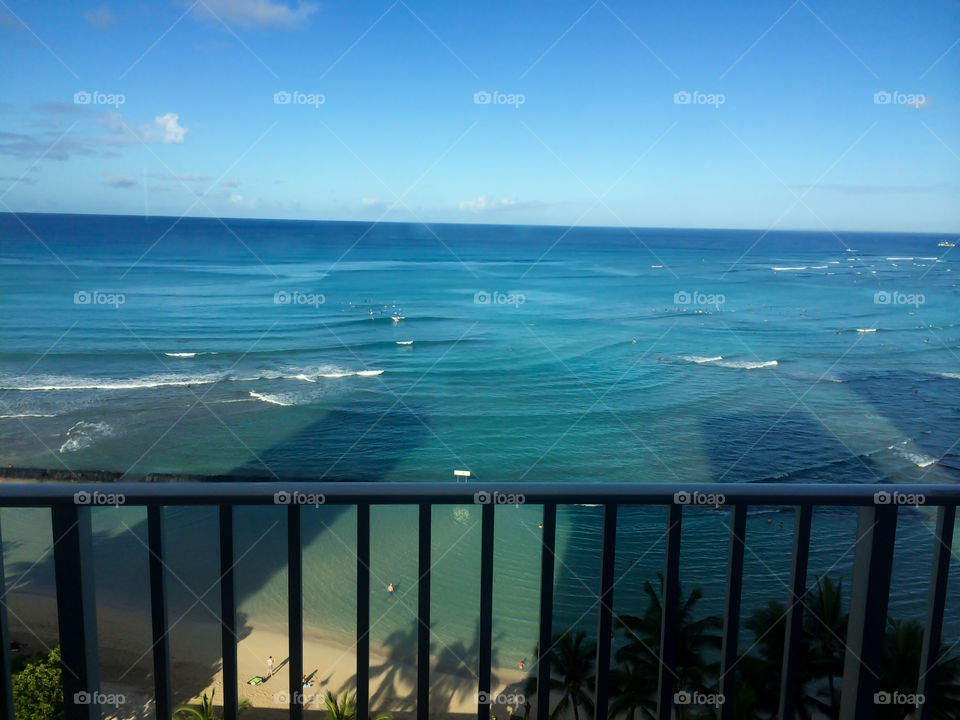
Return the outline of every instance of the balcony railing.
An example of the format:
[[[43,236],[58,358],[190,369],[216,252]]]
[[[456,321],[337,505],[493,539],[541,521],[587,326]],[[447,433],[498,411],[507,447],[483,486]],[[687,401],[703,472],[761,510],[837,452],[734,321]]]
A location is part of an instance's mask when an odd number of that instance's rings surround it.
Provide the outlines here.
[[[666,506],[660,666],[657,715],[668,720],[674,711],[673,675],[678,621],[680,556],[685,491],[721,495],[731,515],[722,637],[719,692],[732,700],[735,687],[747,510],[752,506],[792,506],[795,515],[778,718],[795,718],[811,523],[814,507],[859,507],[840,716],[846,720],[873,718],[886,621],[898,509],[898,492],[923,496],[924,506],[936,508],[936,524],[918,688],[927,700],[916,712],[924,720],[931,718],[933,694],[932,669],[939,655],[956,508],[960,498],[960,487],[948,485],[907,486],[730,484],[688,486],[667,484],[409,483],[218,482],[214,483],[0,484],[0,507],[50,507],[52,519],[57,604],[62,663],[73,671],[62,673],[67,720],[100,718],[99,705],[74,703],[77,694],[97,695],[99,687],[91,509],[105,493],[122,494],[124,506],[145,506],[147,514],[156,716],[170,719],[172,707],[162,508],[180,506],[218,506],[224,718],[236,718],[238,705],[237,616],[234,569],[234,507],[286,505],[288,582],[290,718],[302,719],[303,629],[301,527],[302,495],[322,495],[327,505],[357,506],[356,654],[357,718],[369,717],[370,513],[371,505],[415,505],[419,507],[419,563],[416,706],[417,720],[427,720],[429,714],[431,519],[432,506],[481,502],[479,693],[491,691],[495,503],[484,503],[483,491],[523,495],[526,504],[543,505],[543,521],[538,649],[545,655],[553,637],[553,602],[557,505],[594,504],[603,506],[602,546],[597,637],[595,720],[607,720],[618,506]],[[549,720],[549,660],[537,657],[537,720]],[[0,719],[13,718],[9,652],[3,652]],[[0,605],[0,648],[9,646],[5,603]],[[723,720],[733,718],[733,702],[725,702],[718,711]],[[490,720],[490,705],[478,703],[477,720]]]

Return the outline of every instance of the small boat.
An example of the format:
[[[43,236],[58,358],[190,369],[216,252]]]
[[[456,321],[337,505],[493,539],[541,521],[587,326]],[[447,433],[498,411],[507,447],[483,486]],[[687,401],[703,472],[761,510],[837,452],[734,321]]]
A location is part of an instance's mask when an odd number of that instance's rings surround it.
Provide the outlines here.
[[[938,247],[955,247],[955,243],[948,241],[945,240],[938,243]]]

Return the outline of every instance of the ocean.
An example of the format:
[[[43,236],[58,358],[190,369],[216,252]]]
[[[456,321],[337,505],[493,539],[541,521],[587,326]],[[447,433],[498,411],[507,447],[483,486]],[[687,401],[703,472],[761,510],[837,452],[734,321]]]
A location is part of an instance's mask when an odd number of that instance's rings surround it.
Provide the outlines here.
[[[391,224],[76,215],[0,214],[0,462],[14,467],[379,481],[455,481],[453,470],[469,470],[478,491],[506,481],[603,482],[951,483],[960,480],[960,254],[938,244],[954,237],[914,234]],[[499,666],[514,667],[532,656],[537,619],[539,508],[522,505],[498,508],[494,628]],[[434,617],[438,651],[454,648],[471,657],[478,613],[479,511],[467,506],[434,510]],[[348,639],[353,630],[354,512],[327,505],[305,513],[305,612],[308,623]],[[373,511],[373,642],[408,656],[415,640],[415,593],[392,605],[383,588],[393,581],[401,597],[416,586],[415,509],[382,507]],[[244,622],[284,620],[283,512],[243,509],[238,578]],[[559,515],[557,623],[595,628],[600,508],[564,507]],[[129,536],[146,538],[143,512],[97,508],[98,598],[140,608],[146,585],[146,550]],[[616,613],[643,613],[643,584],[661,568],[665,514],[660,508],[624,509],[620,521]],[[745,611],[786,595],[792,513],[756,510],[748,523]],[[685,515],[683,553],[685,589],[703,588],[703,612],[722,608],[727,512],[699,508]],[[216,576],[214,552],[207,560],[195,548],[216,546],[213,509],[169,510],[173,555],[172,613],[194,603],[187,588],[205,590]],[[933,539],[931,513],[922,508],[900,513],[891,615],[922,618]],[[52,584],[49,523],[40,510],[2,513],[8,578],[20,577],[18,589],[40,592]],[[856,518],[851,510],[815,512],[810,574],[850,577]],[[951,573],[952,598],[960,596],[958,573]]]

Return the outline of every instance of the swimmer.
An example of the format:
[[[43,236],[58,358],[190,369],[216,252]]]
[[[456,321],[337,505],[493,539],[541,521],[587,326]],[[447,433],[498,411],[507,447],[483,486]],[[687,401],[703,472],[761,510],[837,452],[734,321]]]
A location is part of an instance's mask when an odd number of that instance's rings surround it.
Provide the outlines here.
[[[394,586],[391,582],[389,585],[388,583],[387,590],[388,594],[393,595],[394,593]]]

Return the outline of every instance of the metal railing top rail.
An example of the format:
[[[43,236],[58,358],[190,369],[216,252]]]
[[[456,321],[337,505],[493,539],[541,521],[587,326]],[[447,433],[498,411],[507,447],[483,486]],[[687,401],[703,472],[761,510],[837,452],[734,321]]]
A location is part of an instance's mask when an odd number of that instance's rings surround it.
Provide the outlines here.
[[[174,482],[56,483],[0,482],[0,507],[48,507],[79,504],[116,504],[102,498],[106,495],[124,496],[120,504],[138,506],[188,505],[256,505],[317,504],[340,505],[373,504],[465,504],[486,503],[511,505],[518,501],[524,503],[658,505],[688,504],[693,507],[742,504],[776,506],[867,506],[879,504],[897,504],[939,506],[960,504],[960,485],[946,484],[888,485],[862,484],[685,483],[527,483],[472,480],[468,482],[245,482],[241,481],[180,483]],[[686,493],[689,503],[676,495]],[[714,500],[703,500],[702,496],[714,496]],[[486,492],[487,498],[475,497]],[[315,495],[312,501],[304,495]]]

